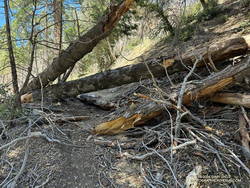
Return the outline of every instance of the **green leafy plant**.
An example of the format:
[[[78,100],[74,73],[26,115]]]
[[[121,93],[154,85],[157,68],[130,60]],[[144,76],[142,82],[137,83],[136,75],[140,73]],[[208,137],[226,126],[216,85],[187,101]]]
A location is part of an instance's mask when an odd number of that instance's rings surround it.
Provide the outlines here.
[[[15,108],[14,104],[15,102],[15,96],[10,94],[10,93],[9,89],[7,85],[0,84],[0,119],[12,119],[14,117],[18,117],[22,113],[20,109]]]
[[[179,33],[179,39],[183,41],[186,41],[190,39],[199,26],[199,23],[201,23],[205,21],[210,20],[217,16],[219,16],[219,20],[220,18],[222,23],[226,22],[228,18],[225,16],[221,14],[221,9],[218,5],[217,7],[218,3],[217,0],[208,0],[207,3],[207,8],[205,9],[204,10],[199,2],[194,3],[187,7],[185,13],[181,18],[182,27],[180,28]]]
[[[190,24],[192,25],[187,25],[184,27],[180,29],[179,39],[182,41],[186,41],[190,39],[191,39],[192,36],[195,30],[196,26],[195,24]]]

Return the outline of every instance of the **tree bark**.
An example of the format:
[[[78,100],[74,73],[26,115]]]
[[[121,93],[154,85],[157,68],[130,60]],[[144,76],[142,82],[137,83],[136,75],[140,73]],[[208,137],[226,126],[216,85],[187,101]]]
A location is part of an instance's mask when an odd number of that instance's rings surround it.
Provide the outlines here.
[[[244,78],[250,78],[250,55],[243,60],[243,62],[235,66],[232,66],[228,67],[222,71],[210,76],[203,80],[198,82],[197,84],[190,84],[187,88],[186,86],[186,91],[183,97],[183,104],[188,105],[192,103],[193,101],[203,97],[211,97],[217,92],[227,87],[229,87],[236,83],[242,83],[244,80]],[[216,96],[215,98],[211,98],[213,99],[216,100]]]
[[[55,52],[55,56],[61,55],[60,54],[62,47],[62,16],[63,0],[53,0],[54,17],[54,21],[55,25],[54,28],[54,36]],[[61,76],[60,74],[58,77],[58,83],[62,81]]]
[[[50,99],[63,98],[74,97],[79,94],[103,89],[110,88],[138,81],[143,79],[152,78],[145,63],[138,63],[140,64],[131,65],[112,70],[107,71],[86,77],[76,80],[67,82],[62,84],[53,85],[43,89],[43,94],[45,98],[52,98]],[[203,58],[198,64],[197,66],[204,66],[206,62],[209,64],[209,59],[213,61],[215,64],[227,59],[238,55],[245,54],[248,48],[246,42],[243,38],[239,37],[216,43],[210,46],[208,52],[207,47],[199,48],[196,54],[200,54]],[[148,62],[147,64],[149,68],[155,77],[161,77],[166,75],[165,68],[167,68],[168,74],[172,74],[186,69],[181,62],[182,62],[187,66],[192,64],[196,59],[193,52],[186,52],[181,59],[177,56],[172,59],[162,59],[152,62]],[[37,91],[33,91],[33,98],[36,100],[41,98],[41,90]]]
[[[59,55],[62,47],[62,12],[63,4],[63,0],[55,0],[53,1],[54,13],[54,19],[55,25],[54,30],[54,34],[55,46],[56,44],[55,48],[59,50],[56,51],[56,55]]]
[[[21,103],[19,91],[17,75],[15,59],[13,49],[12,42],[11,31],[9,19],[9,10],[8,6],[9,6],[8,0],[4,0],[5,19],[6,23],[6,31],[9,56],[10,63],[11,67],[12,79],[14,93],[16,94],[16,101],[15,106],[21,108]]]
[[[115,25],[126,12],[128,11],[134,0],[123,0],[120,4],[116,6],[112,6],[111,10],[107,14],[103,16],[97,24],[85,34],[83,35],[77,40],[71,43],[68,48],[61,52],[59,56],[53,60],[52,64],[51,64],[41,73],[29,83],[27,87],[23,93],[36,89],[47,86],[51,82],[52,82],[60,75],[65,72],[71,67],[79,60],[85,55],[92,51],[93,49],[99,42],[110,34]]]
[[[170,23],[168,15],[165,15],[164,12],[163,7],[160,7],[159,3],[157,6],[157,10],[156,10],[158,14],[163,20],[164,26],[164,30],[167,31],[172,35],[176,34],[175,33],[175,30],[171,23]]]

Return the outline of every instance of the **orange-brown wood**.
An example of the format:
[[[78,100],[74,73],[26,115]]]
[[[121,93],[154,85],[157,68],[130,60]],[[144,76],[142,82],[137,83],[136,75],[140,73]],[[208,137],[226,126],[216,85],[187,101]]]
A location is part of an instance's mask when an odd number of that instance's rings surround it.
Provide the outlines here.
[[[233,78],[231,77],[218,81],[216,84],[207,86],[207,87],[200,89],[200,88],[196,90],[192,91],[189,91],[184,95],[183,100],[183,104],[190,104],[191,102],[200,98],[210,96],[226,87],[228,85],[232,83],[233,82]]]
[[[250,95],[246,95],[237,93],[219,93],[217,94],[216,94],[212,97],[210,99],[211,101],[220,103],[236,105],[244,106],[245,107],[250,108]]]
[[[120,5],[113,7],[113,8],[117,10],[113,11],[111,11],[111,12],[108,16],[108,21],[104,26],[104,32],[109,32],[111,30],[121,17],[123,15],[128,11],[132,4],[133,4],[134,0],[127,0],[123,1]],[[111,8],[112,10],[112,6]]]

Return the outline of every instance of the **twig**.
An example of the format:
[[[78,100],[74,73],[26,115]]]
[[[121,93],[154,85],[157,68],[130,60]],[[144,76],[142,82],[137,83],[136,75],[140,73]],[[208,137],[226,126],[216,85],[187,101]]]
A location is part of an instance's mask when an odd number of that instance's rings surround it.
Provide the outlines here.
[[[140,163],[140,167],[141,175],[149,187],[153,188],[157,188],[153,185],[152,184],[148,179],[145,174],[146,174],[144,168],[142,167],[142,163]]]
[[[8,174],[5,179],[4,179],[2,183],[0,183],[0,187],[5,187],[2,185],[6,185],[5,181],[6,182],[7,181],[11,174],[13,170],[13,166],[9,161],[5,160],[7,162],[5,163],[9,163],[8,164],[11,168]]]
[[[214,72],[219,72],[219,71],[216,67],[212,59],[211,54],[211,53],[208,46],[207,47],[207,53],[210,67],[212,68]]]
[[[172,87],[176,87],[174,83],[172,81],[168,73],[167,68],[166,66],[163,66],[165,70],[165,72],[170,84]]]
[[[242,167],[246,170],[249,175],[250,175],[250,170],[238,157],[229,149],[227,149],[235,160],[239,162]]]
[[[239,114],[239,131],[241,135],[241,141],[243,153],[247,160],[249,160],[250,158],[250,151],[249,144],[250,138],[246,127],[247,123],[247,122],[242,114]]]
[[[188,67],[187,67],[183,61],[183,58],[182,58],[179,50],[177,50],[178,54],[178,56],[182,65],[189,71],[192,70]],[[194,72],[193,74],[198,78],[201,79],[203,78]],[[195,55],[194,53],[193,55]]]
[[[85,120],[91,118],[88,116],[74,116],[70,117],[65,117],[56,119],[55,122],[57,123],[70,122],[68,121],[72,122],[75,122]]]
[[[38,75],[39,80],[41,87],[41,108],[43,112],[43,108],[44,104],[43,106],[44,101],[43,90],[43,84],[40,76]]]
[[[158,85],[152,72],[149,67],[147,63],[146,62],[144,63],[147,69],[151,76],[151,78],[153,82],[154,87],[156,88],[158,92],[160,92],[161,95],[162,93],[166,95],[166,94]]]
[[[27,139],[34,138],[32,137],[36,138],[40,137],[45,139],[49,142],[54,142],[60,144],[66,145],[74,147],[78,147],[81,148],[82,146],[75,145],[71,144],[62,143],[61,141],[56,139],[50,138],[46,135],[40,132],[31,132],[28,136],[20,137],[0,147],[0,151],[6,148],[7,148],[12,145],[20,141],[22,141]]]
[[[0,139],[1,139],[5,132],[6,128],[6,127],[2,120],[0,120],[0,126],[1,124],[0,129],[1,132],[0,133]]]
[[[244,117],[248,124],[249,127],[250,125],[250,121],[247,115],[245,108],[242,106],[241,107],[242,112],[244,116]],[[250,140],[249,139],[249,141],[250,141]]]
[[[50,177],[52,173],[50,172],[47,177],[46,179],[41,185],[35,186],[35,188],[39,188],[42,187],[48,183],[50,179]]]
[[[7,186],[7,188],[15,188],[16,186],[16,184],[18,180],[22,174],[25,168],[27,161],[29,153],[29,142],[30,138],[29,138],[26,140],[25,147],[26,148],[24,157],[22,165],[18,173],[13,180],[13,181],[10,182]],[[29,132],[30,134],[30,129]],[[29,134],[28,135],[29,137]]]
[[[172,174],[174,179],[179,186],[180,187],[182,188],[183,187],[177,179],[177,178],[171,166],[167,160],[157,151],[153,149],[150,148],[150,150],[153,150],[154,154],[158,155],[167,165]]]
[[[226,150],[227,148],[227,150],[235,160],[239,162],[242,167],[246,170],[249,175],[250,175],[250,170],[231,150],[226,147],[226,145],[217,139],[216,138],[216,142],[214,138],[216,137],[212,137],[213,138],[212,141],[216,144],[220,143],[219,144],[219,145],[224,147]],[[201,139],[203,143],[205,143],[210,149],[214,150],[213,153],[218,154],[218,151],[210,145],[209,144],[205,142]],[[207,138],[205,139],[209,138],[209,136],[211,137],[211,135],[203,135],[205,137]],[[192,135],[196,137],[199,137],[197,136],[193,133]],[[190,131],[189,129],[190,133],[192,133],[191,129]]]
[[[179,93],[178,101],[177,102],[177,109],[182,109],[181,108],[182,104],[183,96],[185,92],[187,81],[194,71],[199,61],[199,59],[197,58],[192,68],[186,76],[183,81],[182,86],[181,84],[181,89]],[[175,133],[175,137],[178,138],[179,136],[181,125],[180,126],[181,122],[181,112],[178,110],[177,111],[176,124]]]
[[[195,144],[196,142],[196,140],[193,140],[186,142],[177,146],[173,146],[166,149],[156,151],[159,153],[164,153],[168,152],[172,150],[177,150],[189,145]],[[143,155],[131,156],[133,155],[128,155],[128,158],[136,160],[145,160],[147,158],[156,154],[155,152],[149,152],[151,153],[147,153]]]
[[[18,139],[13,140],[10,142],[0,147],[0,151],[20,141],[21,141],[34,137],[43,137],[44,135],[40,132],[33,132],[31,133],[27,136],[16,138]]]

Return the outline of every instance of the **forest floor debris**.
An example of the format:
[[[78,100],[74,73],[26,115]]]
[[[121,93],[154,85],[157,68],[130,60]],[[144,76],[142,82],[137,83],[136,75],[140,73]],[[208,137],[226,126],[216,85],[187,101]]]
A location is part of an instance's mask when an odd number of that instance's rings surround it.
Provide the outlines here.
[[[198,72],[190,67],[186,71],[174,73],[171,77],[157,78],[146,80],[130,85],[114,97],[107,97],[114,106],[110,111],[99,108],[99,103],[93,105],[85,104],[76,98],[69,99],[56,103],[36,103],[24,105],[25,111],[24,117],[11,122],[14,127],[7,128],[8,121],[0,121],[0,187],[9,187],[16,184],[20,187],[133,187],[182,187],[186,186],[237,187],[248,187],[250,182],[249,141],[249,109],[231,104],[221,104],[213,102],[207,99],[203,100],[196,100],[179,114],[180,106],[177,101],[184,102],[177,99],[176,108],[170,109],[167,103],[169,92],[181,83],[184,89],[189,82],[183,82],[187,74],[193,71],[190,79],[205,78],[210,74],[214,75],[209,67]],[[149,100],[157,102],[163,112],[145,123],[141,126],[137,126],[122,133],[110,136],[99,136],[92,134],[94,127],[104,122],[111,121],[122,115],[131,114],[136,108],[140,109]],[[244,16],[233,17],[238,11],[247,12],[248,9],[241,10],[233,6],[227,22],[223,24],[202,23],[205,28],[210,31],[202,35],[198,34],[191,40],[186,42],[182,47],[192,46],[203,43],[209,39],[213,41],[218,37],[234,34],[249,34],[247,29],[240,27],[240,20],[244,20]],[[141,59],[156,59],[174,49],[166,47],[161,43]],[[233,94],[237,93],[244,98],[249,92],[249,83],[244,85],[235,85],[222,91]],[[228,60],[233,66],[241,61],[239,57]],[[176,123],[180,124],[178,139],[173,136],[176,130]],[[81,121],[71,121],[71,117],[80,117]],[[61,119],[61,117],[69,117],[69,119]],[[241,100],[236,104],[242,104]]]

